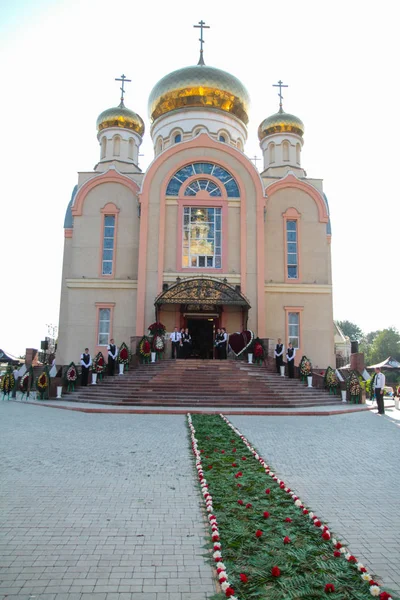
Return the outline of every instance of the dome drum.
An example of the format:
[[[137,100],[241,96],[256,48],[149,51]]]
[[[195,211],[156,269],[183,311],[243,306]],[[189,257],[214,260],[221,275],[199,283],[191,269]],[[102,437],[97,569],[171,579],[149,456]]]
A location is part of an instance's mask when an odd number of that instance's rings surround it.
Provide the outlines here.
[[[135,132],[142,137],[144,133],[144,123],[139,115],[124,106],[118,105],[120,106],[108,109],[102,112],[98,117],[96,125],[99,132],[105,129],[112,128],[118,128],[127,129]]]

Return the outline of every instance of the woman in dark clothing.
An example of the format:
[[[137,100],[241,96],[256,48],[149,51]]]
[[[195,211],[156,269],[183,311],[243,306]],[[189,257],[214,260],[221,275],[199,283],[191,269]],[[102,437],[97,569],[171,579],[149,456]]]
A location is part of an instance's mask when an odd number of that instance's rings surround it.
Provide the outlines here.
[[[220,359],[227,359],[227,351],[228,339],[228,335],[226,331],[226,328],[222,327],[224,328],[221,328],[221,335],[222,339],[219,347],[220,349]]]
[[[189,331],[187,327],[184,332],[182,337],[183,347],[183,355],[185,359],[189,358],[191,354],[192,344],[192,339],[189,333]]]
[[[291,343],[289,343],[286,354],[288,370],[288,374],[289,378],[294,378],[294,358],[295,360],[296,351],[293,347]]]

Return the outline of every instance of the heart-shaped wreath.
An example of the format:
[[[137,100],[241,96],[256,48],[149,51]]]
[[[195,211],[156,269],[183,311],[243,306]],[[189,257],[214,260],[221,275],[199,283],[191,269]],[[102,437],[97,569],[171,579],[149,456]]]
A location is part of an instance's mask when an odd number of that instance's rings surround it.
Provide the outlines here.
[[[248,330],[241,332],[237,332],[229,335],[229,344],[234,354],[238,357],[250,347],[254,339],[254,334],[252,330]]]

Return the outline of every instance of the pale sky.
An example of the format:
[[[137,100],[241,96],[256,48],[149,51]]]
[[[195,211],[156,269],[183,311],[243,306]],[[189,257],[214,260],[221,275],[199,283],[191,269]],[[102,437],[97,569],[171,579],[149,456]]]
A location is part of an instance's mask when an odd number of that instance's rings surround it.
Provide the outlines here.
[[[2,259],[0,303],[0,349],[19,355],[28,347],[38,347],[47,332],[46,324],[58,324],[63,244],[63,219],[79,171],[92,170],[100,156],[95,124],[99,112],[119,103],[119,84],[113,80],[123,73],[133,81],[127,85],[126,105],[143,116],[146,126],[140,166],[144,170],[153,157],[146,103],[151,89],[162,76],[178,68],[198,63],[198,31],[191,27],[203,18],[212,28],[205,32],[205,63],[225,70],[237,76],[246,85],[252,100],[246,154],[261,156],[257,135],[258,123],[278,109],[277,90],[271,86],[280,79],[291,86],[284,91],[284,109],[299,116],[305,124],[302,164],[309,177],[322,178],[331,210],[334,301],[334,319],[355,321],[365,332],[391,326],[400,328],[398,271],[399,243],[399,192],[395,180],[399,169],[400,95],[398,80],[398,22],[393,1],[369,2],[325,2],[311,0],[276,2],[261,0],[250,2],[187,1],[87,0],[5,0],[0,7],[1,142],[0,147],[1,180],[0,250]]]

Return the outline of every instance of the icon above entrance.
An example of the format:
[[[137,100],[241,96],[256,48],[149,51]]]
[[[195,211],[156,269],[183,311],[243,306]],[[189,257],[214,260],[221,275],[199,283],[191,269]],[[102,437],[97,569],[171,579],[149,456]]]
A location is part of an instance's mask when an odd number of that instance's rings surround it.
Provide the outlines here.
[[[197,277],[184,279],[175,283],[165,291],[158,295],[155,301],[155,306],[160,307],[164,304],[181,304],[218,305],[223,305],[240,306],[244,308],[250,309],[250,303],[241,292],[239,286],[234,287],[225,282],[218,279],[210,278],[201,278]]]

